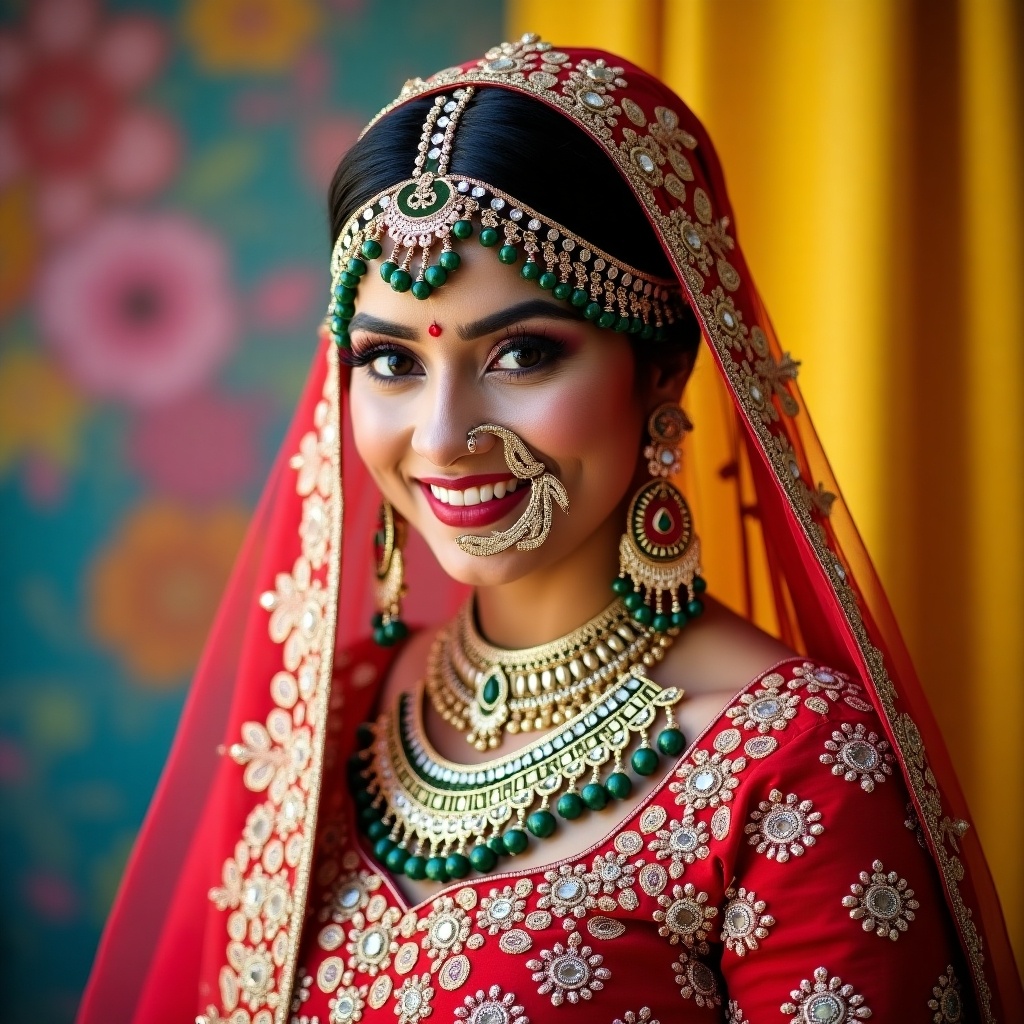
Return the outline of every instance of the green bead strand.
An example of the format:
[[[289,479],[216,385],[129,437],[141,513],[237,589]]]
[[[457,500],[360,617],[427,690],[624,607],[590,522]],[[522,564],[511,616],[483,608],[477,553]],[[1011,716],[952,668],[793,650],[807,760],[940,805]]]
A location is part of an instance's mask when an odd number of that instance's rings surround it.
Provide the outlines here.
[[[670,615],[662,613],[654,614],[651,626],[654,631],[660,633],[666,633],[672,625]]]
[[[384,837],[376,842],[373,849],[374,855],[379,862],[386,862],[387,857],[396,846],[395,842],[388,837]]]
[[[633,754],[631,758],[631,765],[633,769],[638,775],[645,776],[651,775],[657,768],[659,759],[657,753],[649,747],[640,747]]]
[[[630,318],[625,316],[620,316],[616,321],[614,325],[614,330],[619,333],[625,333],[629,330],[630,324]]]
[[[400,847],[394,847],[388,854],[385,860],[385,865],[393,872],[400,875],[404,870],[406,864],[410,856],[408,852]]]
[[[693,592],[697,594],[704,593],[707,589],[707,582],[702,576],[698,575],[693,578],[691,585]]]
[[[358,288],[359,282],[359,277],[347,271],[343,271],[339,276],[339,280],[342,285],[350,289]]]
[[[349,273],[359,277],[365,275],[368,269],[367,264],[361,259],[357,257],[353,257],[349,259],[347,267]]]
[[[413,282],[411,275],[406,271],[399,268],[393,271],[389,279],[389,283],[394,292],[403,293],[409,290]]]
[[[605,787],[613,798],[620,800],[626,799],[631,794],[632,788],[632,782],[628,775],[621,771],[612,773],[605,782]]]
[[[538,838],[546,838],[553,834],[556,828],[557,823],[550,811],[544,810],[540,810],[529,815],[526,821],[526,827],[532,834]]]
[[[423,300],[429,297],[432,292],[431,286],[424,280],[415,280],[411,286],[411,292],[416,299]]]
[[[498,243],[500,237],[498,231],[493,228],[484,228],[479,235],[479,241],[482,246],[487,247],[492,247]]]
[[[589,295],[584,289],[573,289],[570,299],[571,304],[575,307],[581,309],[585,307],[589,300]]]
[[[486,845],[476,845],[470,850],[469,860],[473,868],[480,873],[488,873],[494,869],[497,864],[497,858],[492,850]]]
[[[427,878],[433,881],[442,882],[448,881],[448,875],[446,869],[446,860],[441,857],[431,857],[426,861],[425,871]]]
[[[613,327],[617,319],[614,313],[610,311],[603,311],[597,319],[597,325],[602,328],[608,328]]]
[[[441,253],[438,261],[440,266],[446,271],[450,272],[455,270],[461,265],[461,258],[459,254],[453,250],[446,250]]]
[[[616,595],[624,597],[632,592],[633,587],[630,581],[623,577],[617,577],[612,581],[611,588]]]
[[[676,757],[681,754],[685,747],[685,739],[683,733],[677,728],[672,727],[664,729],[660,732],[657,738],[657,746],[659,751],[666,756]]]
[[[596,811],[602,810],[607,805],[608,799],[608,790],[600,783],[592,782],[585,786],[581,792],[582,799],[589,809]]]
[[[547,271],[542,274],[538,280],[538,283],[541,288],[545,290],[551,290],[557,285],[558,281],[557,275],[550,271]]]
[[[572,292],[572,286],[563,282],[556,285],[554,288],[552,293],[554,298],[558,300],[563,301],[569,298]]]
[[[399,269],[397,264],[391,261],[386,261],[381,264],[379,270],[382,280],[389,283],[391,279],[392,274]]]
[[[379,241],[372,239],[367,239],[362,243],[360,251],[365,258],[374,260],[378,258],[382,255],[382,247]]]
[[[503,245],[498,252],[498,258],[500,262],[507,265],[511,265],[517,262],[519,255],[518,249],[513,245]]]
[[[697,618],[704,612],[704,604],[700,599],[694,598],[686,604],[686,611],[689,618]]]
[[[514,828],[506,831],[502,837],[502,841],[507,854],[511,856],[515,856],[525,851],[528,846],[528,838],[525,832],[519,828]]]
[[[455,222],[452,228],[452,233],[459,239],[468,239],[473,233],[473,226],[471,220],[463,219]]]
[[[502,837],[499,835],[492,835],[487,841],[487,845],[497,857],[501,857],[507,853]]]
[[[602,307],[596,302],[590,302],[584,307],[583,317],[589,321],[595,321],[602,315]]]
[[[422,856],[411,856],[405,863],[404,868],[406,876],[415,881],[423,880],[426,876],[426,867],[427,861]]]
[[[541,273],[540,265],[534,261],[528,261],[523,266],[520,271],[521,276],[526,280],[535,281],[540,277]]]
[[[374,843],[386,837],[390,834],[390,827],[378,818],[371,823],[367,829],[367,837]]]
[[[579,794],[572,792],[566,792],[559,799],[556,806],[557,813],[562,817],[568,820],[573,820],[579,818],[584,809],[584,803]]]
[[[464,878],[469,873],[471,865],[469,859],[463,854],[455,853],[448,856],[444,863],[446,872],[449,877],[455,879]]]
[[[433,288],[438,288],[446,283],[448,274],[442,265],[433,265],[424,270],[424,279],[427,284]]]
[[[645,605],[642,605],[631,612],[631,618],[640,625],[649,626],[653,623],[654,614],[651,608]]]

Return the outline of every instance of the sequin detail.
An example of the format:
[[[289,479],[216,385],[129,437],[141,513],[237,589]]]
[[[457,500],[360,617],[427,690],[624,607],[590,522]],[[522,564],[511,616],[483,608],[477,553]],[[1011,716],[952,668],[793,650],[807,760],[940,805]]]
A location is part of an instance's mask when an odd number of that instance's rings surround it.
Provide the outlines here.
[[[914,898],[914,890],[909,888],[906,880],[893,871],[886,873],[881,860],[874,860],[871,872],[861,872],[857,883],[851,884],[851,895],[845,896],[842,901],[843,906],[850,909],[850,918],[860,921],[864,931],[874,931],[876,935],[896,941],[914,919],[920,903]]]
[[[601,954],[595,954],[590,946],[585,945],[579,932],[574,931],[569,936],[566,944],[555,942],[551,950],[541,950],[538,959],[531,959],[526,965],[533,973],[533,981],[541,983],[537,991],[543,995],[550,993],[552,1005],[558,1006],[567,1000],[575,1005],[580,999],[590,1000],[594,991],[599,991],[611,976],[611,971],[601,965],[604,959]]]
[[[813,982],[805,979],[790,993],[791,1001],[784,1002],[780,1008],[782,1013],[790,1015],[792,1024],[852,1024],[856,1021],[871,1018],[872,1012],[864,1003],[864,997],[856,993],[852,985],[843,983],[839,977],[830,977],[826,968],[820,967],[814,971]]]
[[[830,740],[825,743],[826,753],[820,755],[820,762],[831,767],[832,775],[843,777],[848,782],[858,782],[865,792],[872,792],[876,784],[884,782],[892,773],[893,756],[890,751],[888,742],[882,739],[873,731],[869,732],[862,723],[855,724],[841,723],[840,729],[833,732]]]
[[[767,906],[765,901],[757,899],[756,894],[742,887],[735,889],[730,887],[724,894],[728,900],[723,912],[723,926],[721,938],[727,949],[742,957],[750,950],[756,950],[759,946],[759,941],[767,938],[770,929],[776,922],[773,916],[765,913]]]
[[[767,801],[760,801],[757,809],[751,813],[751,820],[745,827],[750,845],[756,846],[758,852],[781,863],[788,861],[791,856],[800,856],[816,842],[816,837],[825,830],[820,823],[821,813],[813,811],[813,804],[810,800],[800,801],[796,794],[791,793],[785,796],[778,789],[772,789]]]

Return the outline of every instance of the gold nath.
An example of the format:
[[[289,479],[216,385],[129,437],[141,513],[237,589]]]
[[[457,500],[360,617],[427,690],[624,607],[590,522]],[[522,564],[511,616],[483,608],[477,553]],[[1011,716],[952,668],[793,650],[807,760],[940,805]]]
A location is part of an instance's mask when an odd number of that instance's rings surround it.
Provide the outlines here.
[[[467,733],[467,741],[480,750],[497,747],[503,735],[547,729],[569,720],[635,665],[652,666],[661,660],[674,638],[672,634],[660,635],[632,621],[624,603],[617,597],[604,611],[568,635],[531,649],[509,650],[488,645],[475,626],[472,601],[466,603],[451,624],[437,635],[427,664],[426,691],[437,712],[456,728]]]

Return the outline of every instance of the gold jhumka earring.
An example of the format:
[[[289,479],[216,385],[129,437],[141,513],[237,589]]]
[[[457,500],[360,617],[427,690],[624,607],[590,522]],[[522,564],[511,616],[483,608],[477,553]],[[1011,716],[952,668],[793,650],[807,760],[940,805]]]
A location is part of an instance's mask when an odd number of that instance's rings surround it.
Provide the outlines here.
[[[472,555],[489,556],[505,551],[514,544],[518,550],[527,551],[540,547],[546,540],[553,521],[552,501],[556,502],[566,514],[569,510],[569,498],[562,483],[546,469],[544,464],[536,459],[521,438],[508,428],[494,424],[483,424],[471,429],[468,434],[467,443],[469,452],[476,452],[478,434],[489,433],[502,440],[505,460],[510,473],[518,479],[531,481],[531,493],[527,507],[513,525],[505,530],[482,536],[468,534],[457,537],[456,542],[461,549]]]
[[[397,516],[392,506],[386,499],[382,499],[379,514],[378,527],[374,537],[375,559],[375,594],[377,611],[372,620],[374,642],[381,646],[391,646],[408,636],[408,628],[401,618],[401,600],[405,593],[403,549],[406,537],[406,523]]]
[[[692,425],[682,410],[675,403],[665,403],[654,410],[647,425],[652,442],[643,450],[653,479],[642,486],[631,499],[627,514],[626,529],[620,541],[620,575],[612,582],[612,590],[621,597],[633,620],[660,633],[680,628],[703,612],[703,603],[699,596],[706,590],[706,582],[700,574],[700,542],[694,531],[690,509],[682,495],[668,478],[679,470],[682,438]]]

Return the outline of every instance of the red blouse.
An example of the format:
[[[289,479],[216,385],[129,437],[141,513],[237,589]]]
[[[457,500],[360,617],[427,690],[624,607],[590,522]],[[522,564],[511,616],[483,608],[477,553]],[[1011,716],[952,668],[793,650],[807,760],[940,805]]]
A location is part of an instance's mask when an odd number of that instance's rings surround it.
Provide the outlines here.
[[[352,1022],[527,1024],[531,1021],[686,1022],[845,1024],[859,1020],[952,1022],[974,1019],[958,945],[933,864],[923,847],[904,784],[862,688],[848,676],[795,658],[753,680],[685,753],[650,797],[597,846],[565,860],[529,871],[484,874],[447,886],[427,902],[409,908],[355,830],[340,763],[333,766],[324,793],[329,825],[321,829],[291,1017],[293,1024],[346,1024]],[[373,689],[352,676],[367,667],[351,664],[336,679],[345,701],[340,751],[351,747],[351,731],[368,711]]]

